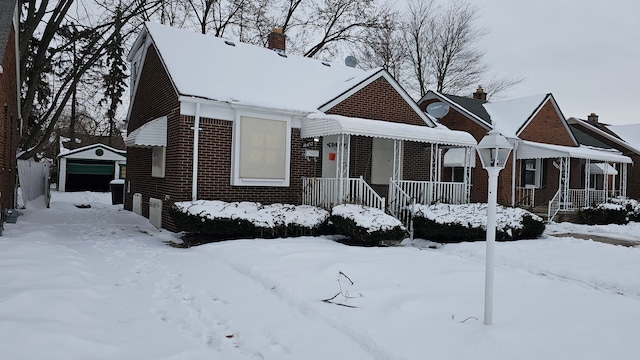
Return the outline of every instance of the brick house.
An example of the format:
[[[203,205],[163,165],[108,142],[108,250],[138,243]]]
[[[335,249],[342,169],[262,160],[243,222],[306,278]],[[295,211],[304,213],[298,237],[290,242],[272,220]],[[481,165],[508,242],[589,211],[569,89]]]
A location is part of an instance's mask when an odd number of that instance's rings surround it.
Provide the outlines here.
[[[591,113],[586,120],[573,117],[569,118],[568,122],[580,142],[585,144],[599,147],[616,149],[633,160],[633,164],[628,167],[626,174],[626,178],[620,179],[627,184],[626,196],[640,201],[640,124],[616,125],[607,124],[600,122],[597,114]],[[594,140],[589,142],[589,137]],[[584,141],[581,140],[585,137]]]
[[[467,131],[478,141],[491,129],[496,129],[506,137],[514,147],[507,164],[499,175],[498,202],[507,205],[543,209],[552,217],[560,210],[571,210],[594,203],[603,202],[614,193],[605,189],[617,189],[624,194],[626,186],[622,176],[614,177],[620,172],[624,173],[632,160],[618,151],[580,145],[551,93],[491,103],[486,101],[486,94],[480,86],[471,97],[452,96],[430,91],[417,103],[426,111],[433,107],[447,106],[450,110],[438,120],[450,129]],[[471,201],[484,202],[487,197],[487,173],[479,166],[472,169],[473,188],[471,192]],[[445,162],[445,177],[455,169]],[[594,179],[593,175],[601,178],[596,189],[590,181]]]
[[[471,158],[476,141],[469,134],[444,128],[423,112],[388,72],[382,69],[368,70],[286,54],[284,35],[276,29],[268,38],[268,49],[155,24],[147,23],[134,44],[129,56],[132,65],[131,94],[127,130],[127,171],[125,189],[125,208],[148,217],[154,225],[174,230],[175,226],[166,212],[171,202],[201,199],[318,205],[328,208],[338,203],[355,202],[398,213],[408,191],[419,192],[424,202],[445,199],[454,202],[467,202],[470,185],[468,176],[456,183],[439,181],[441,163],[437,155],[442,147],[460,147],[464,159]]]
[[[19,81],[18,40],[18,25],[16,1],[3,1],[0,5],[0,134],[0,208],[16,208],[16,183],[17,173],[16,156],[19,140],[20,113],[19,96]]]

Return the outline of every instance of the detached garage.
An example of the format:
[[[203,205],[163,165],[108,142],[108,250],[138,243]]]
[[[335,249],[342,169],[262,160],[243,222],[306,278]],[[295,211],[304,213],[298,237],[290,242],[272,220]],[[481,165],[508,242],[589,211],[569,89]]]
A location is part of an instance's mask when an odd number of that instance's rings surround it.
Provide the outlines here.
[[[111,180],[124,178],[126,170],[126,151],[118,150],[102,144],[92,145],[72,150],[58,156],[58,191],[66,192],[79,191],[97,191],[106,192],[110,191],[109,184]]]

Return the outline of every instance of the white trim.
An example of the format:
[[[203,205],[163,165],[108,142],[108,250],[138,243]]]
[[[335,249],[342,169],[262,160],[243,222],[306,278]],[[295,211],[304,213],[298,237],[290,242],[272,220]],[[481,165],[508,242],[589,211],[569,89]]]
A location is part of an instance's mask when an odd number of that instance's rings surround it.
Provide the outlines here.
[[[291,118],[289,117],[266,115],[262,113],[248,112],[238,111],[233,125],[232,144],[232,158],[231,177],[230,182],[232,186],[261,186],[288,187],[290,184],[290,171],[292,146],[291,141]],[[286,123],[285,130],[285,139],[286,143],[285,158],[285,170],[284,179],[264,179],[240,178],[240,147],[241,143],[240,138],[240,133],[242,117],[255,118],[276,121],[282,121]]]
[[[122,160],[126,160],[126,151],[115,149],[106,145],[102,144],[93,144],[87,146],[75,149],[58,155],[58,159],[68,158],[75,159],[82,159],[105,160],[113,161]],[[109,152],[106,156],[98,156],[94,153],[89,150],[100,148]]]

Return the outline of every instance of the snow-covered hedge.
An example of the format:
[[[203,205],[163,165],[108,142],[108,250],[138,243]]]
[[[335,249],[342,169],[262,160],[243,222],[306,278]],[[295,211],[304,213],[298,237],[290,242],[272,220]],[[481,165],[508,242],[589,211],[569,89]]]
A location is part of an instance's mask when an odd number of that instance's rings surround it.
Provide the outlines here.
[[[350,244],[374,246],[398,243],[408,236],[406,230],[400,221],[378,209],[359,205],[348,204],[344,204],[333,207],[330,219],[333,224],[340,233],[348,237]]]
[[[176,202],[170,209],[170,214],[176,226],[180,230],[192,234],[207,235],[198,237],[199,241],[210,239],[210,241],[241,238],[265,237],[269,238],[317,234],[325,227],[329,217],[329,212],[313,206],[301,205],[297,206],[284,204],[263,205],[255,202],[231,202],[198,200],[193,202]]]
[[[619,224],[623,225],[629,223],[629,213],[626,207],[620,204],[610,203],[604,203],[594,206],[582,208],[577,211],[580,218],[585,224],[594,225]]]
[[[414,220],[414,237],[439,242],[456,242],[482,240],[486,239],[487,204],[481,203],[454,205],[449,204],[417,205]],[[545,226],[542,218],[523,209],[506,207],[498,205],[496,219],[497,230],[496,235],[496,240],[512,240],[537,238],[543,233]]]
[[[628,214],[629,221],[633,221],[637,222],[640,221],[640,202],[634,199],[625,198],[621,197],[611,198],[610,201],[611,203],[623,206],[627,210]]]

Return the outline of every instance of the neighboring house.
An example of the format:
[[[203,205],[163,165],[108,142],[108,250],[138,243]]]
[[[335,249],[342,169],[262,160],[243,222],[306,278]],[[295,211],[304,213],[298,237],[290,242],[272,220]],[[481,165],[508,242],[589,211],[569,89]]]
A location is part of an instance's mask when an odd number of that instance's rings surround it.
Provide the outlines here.
[[[166,211],[170,202],[200,199],[270,203],[309,204],[327,207],[344,202],[361,203],[399,213],[412,191],[425,202],[444,200],[455,202],[467,202],[470,184],[468,176],[456,183],[439,181],[440,168],[439,147],[460,147],[463,154],[473,154],[476,142],[469,134],[444,128],[423,112],[387,71],[380,69],[366,71],[353,67],[286,54],[284,35],[276,29],[269,37],[269,49],[154,24],[146,23],[128,56],[132,66],[131,98],[128,116],[127,157],[127,173],[125,189],[125,208],[146,216],[155,226],[176,229]]]
[[[582,140],[578,134],[585,134],[599,142],[590,144],[594,146],[614,148],[632,159],[633,164],[629,166],[626,172],[626,177],[620,177],[627,185],[627,190],[626,195],[631,198],[640,200],[640,124],[618,125],[611,125],[599,122],[599,117],[594,112],[588,116],[586,120],[570,117],[568,121],[579,141]],[[604,145],[597,145],[599,143]]]
[[[83,147],[62,152],[58,156],[58,184],[57,189],[62,192],[77,191],[98,191],[105,192],[110,190],[110,182],[115,179],[123,179],[126,174],[126,151],[118,150],[102,144],[94,144]]]
[[[626,185],[621,176],[615,177],[619,170],[624,173],[631,159],[617,151],[587,146],[580,146],[552,94],[540,95],[491,103],[486,101],[486,94],[481,87],[470,98],[441,94],[430,90],[419,102],[421,108],[428,110],[428,106],[434,107],[448,106],[450,110],[439,119],[440,123],[452,129],[470,132],[478,142],[489,130],[495,128],[514,145],[510,160],[499,176],[498,201],[506,205],[530,207],[546,207],[551,219],[560,210],[570,210],[606,201],[608,197],[620,193],[625,194]],[[473,188],[471,194],[472,201],[485,202],[487,197],[487,175],[485,170],[478,166],[472,170]],[[590,182],[592,174],[604,177],[599,188]]]
[[[20,121],[19,86],[18,36],[18,25],[16,1],[0,1],[0,208],[14,208],[16,204],[16,190],[17,168],[16,156],[20,133],[19,132]]]

